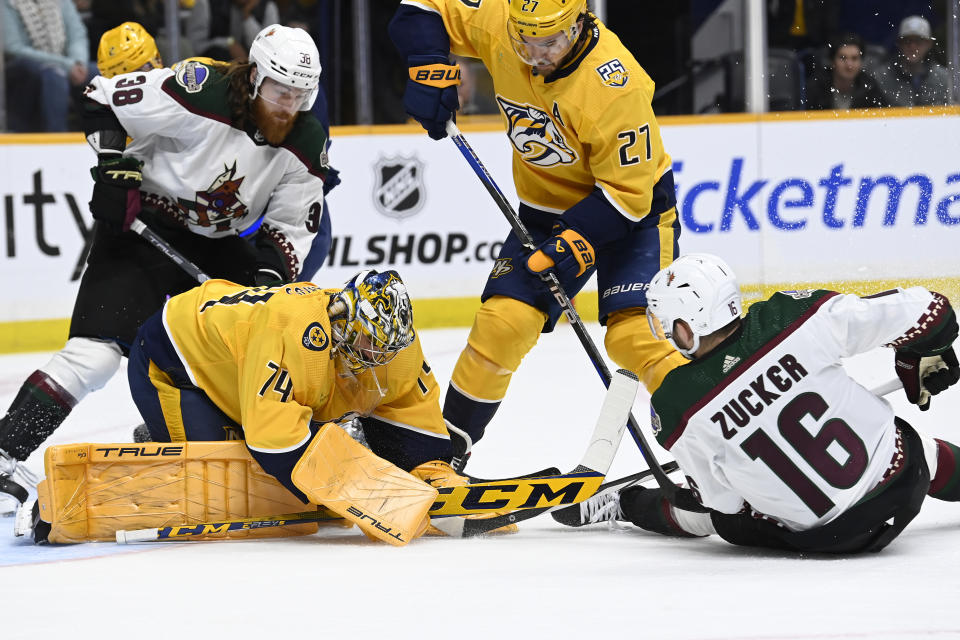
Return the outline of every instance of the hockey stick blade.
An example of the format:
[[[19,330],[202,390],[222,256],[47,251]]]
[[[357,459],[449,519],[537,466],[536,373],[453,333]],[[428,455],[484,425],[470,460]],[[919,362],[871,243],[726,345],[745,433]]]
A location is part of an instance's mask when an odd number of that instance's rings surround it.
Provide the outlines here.
[[[637,376],[631,371],[620,369],[612,377],[593,432],[585,452],[578,466],[570,475],[587,474],[596,482],[591,492],[581,491],[571,498],[569,494],[563,497],[563,503],[570,504],[585,501],[598,490],[616,454],[634,402],[639,384]],[[431,517],[431,524],[451,537],[468,537],[489,531],[503,525],[489,527],[482,524],[495,519],[510,516],[510,514],[487,519],[443,518]],[[539,508],[548,509],[558,505],[542,506],[528,502],[522,508]],[[549,496],[542,494],[536,497],[551,499],[557,494]]]

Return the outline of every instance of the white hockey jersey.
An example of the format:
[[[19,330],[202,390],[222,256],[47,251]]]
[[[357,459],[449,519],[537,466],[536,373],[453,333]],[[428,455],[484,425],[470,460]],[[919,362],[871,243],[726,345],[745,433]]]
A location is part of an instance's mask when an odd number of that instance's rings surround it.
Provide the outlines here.
[[[228,82],[218,67],[190,60],[174,67],[119,75],[109,79],[98,75],[87,90],[87,97],[109,107],[133,141],[124,153],[144,161],[141,204],[181,223],[197,234],[215,238],[239,233],[252,226],[263,216],[261,233],[267,233],[284,254],[289,271],[295,277],[300,270],[316,231],[316,224],[323,205],[323,184],[328,168],[325,150],[326,136],[320,123],[311,115],[303,112],[282,146],[270,146],[256,130],[244,131],[232,125],[228,100]]]
[[[891,464],[896,448],[894,413],[888,402],[870,392],[847,375],[840,359],[884,345],[899,344],[924,331],[945,299],[917,286],[867,298],[827,291],[781,292],[751,307],[741,328],[705,357],[671,371],[652,398],[653,428],[658,441],[673,454],[704,506],[731,515],[748,506],[796,531],[825,524],[856,503],[879,484]]]

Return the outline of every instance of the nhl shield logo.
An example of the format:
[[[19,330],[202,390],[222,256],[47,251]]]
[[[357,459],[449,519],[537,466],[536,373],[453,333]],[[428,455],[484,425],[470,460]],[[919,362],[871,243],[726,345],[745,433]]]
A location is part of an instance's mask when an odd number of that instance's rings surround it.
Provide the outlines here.
[[[409,157],[381,157],[374,168],[375,182],[373,194],[374,204],[378,211],[387,216],[400,219],[412,216],[419,212],[425,201],[425,190],[423,180],[423,164],[414,156]]]

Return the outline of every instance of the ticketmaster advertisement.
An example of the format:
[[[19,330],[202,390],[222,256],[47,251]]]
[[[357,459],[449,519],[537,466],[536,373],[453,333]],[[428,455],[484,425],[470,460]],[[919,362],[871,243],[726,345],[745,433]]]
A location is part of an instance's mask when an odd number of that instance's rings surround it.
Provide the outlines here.
[[[837,287],[868,283],[932,284],[940,278],[954,284],[960,276],[960,112],[914,115],[898,109],[891,117],[839,117],[834,114],[666,118],[662,124],[664,143],[673,160],[682,230],[681,252],[708,251],[724,256],[747,287],[829,284]],[[415,300],[478,297],[510,226],[451,140],[432,141],[415,126],[333,130],[330,160],[344,180],[328,197],[334,239],[327,263],[312,279],[323,286],[336,286],[361,269],[398,269]],[[92,223],[87,207],[92,185],[89,170],[96,158],[78,133],[75,137],[0,136],[0,186],[4,220],[0,268],[6,301],[0,308],[0,331],[15,331],[10,322],[69,318],[82,271]],[[511,149],[505,135],[496,126],[465,127],[465,136],[512,204],[518,204],[511,180]]]

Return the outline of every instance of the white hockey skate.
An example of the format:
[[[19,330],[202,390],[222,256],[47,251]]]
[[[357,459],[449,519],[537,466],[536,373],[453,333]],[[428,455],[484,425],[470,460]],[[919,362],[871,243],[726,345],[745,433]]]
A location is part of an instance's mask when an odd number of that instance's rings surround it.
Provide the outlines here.
[[[29,498],[29,490],[34,489],[41,479],[21,463],[0,449],[0,516],[9,516],[16,512],[17,508]]]

